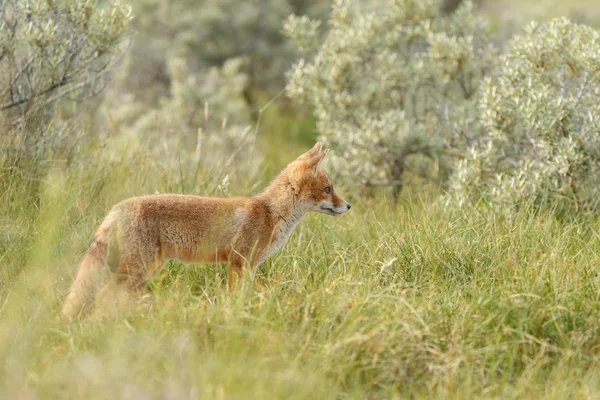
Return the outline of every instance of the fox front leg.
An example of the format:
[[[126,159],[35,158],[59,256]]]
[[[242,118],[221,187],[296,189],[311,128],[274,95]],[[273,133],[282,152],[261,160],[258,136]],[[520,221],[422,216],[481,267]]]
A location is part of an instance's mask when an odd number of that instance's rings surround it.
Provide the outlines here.
[[[230,260],[228,268],[228,277],[227,282],[228,290],[231,291],[236,287],[237,282],[242,275],[243,267],[243,261],[239,259],[235,258]]]

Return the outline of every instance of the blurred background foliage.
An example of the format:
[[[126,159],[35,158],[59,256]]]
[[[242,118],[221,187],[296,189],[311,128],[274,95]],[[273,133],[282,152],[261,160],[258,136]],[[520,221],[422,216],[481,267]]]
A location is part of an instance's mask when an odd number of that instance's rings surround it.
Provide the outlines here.
[[[595,28],[600,19],[593,1],[561,1],[375,0],[364,1],[288,0],[126,1],[2,0],[0,33],[0,121],[4,133],[1,145],[2,178],[35,197],[38,183],[48,169],[64,165],[74,168],[87,164],[75,155],[97,148],[110,160],[123,160],[117,153],[126,149],[130,160],[178,156],[168,167],[183,177],[185,170],[226,171],[215,175],[215,188],[219,179],[262,179],[279,169],[291,155],[320,138],[336,151],[328,162],[332,171],[357,197],[371,197],[384,189],[395,198],[427,187],[467,205],[483,199],[495,205],[510,206],[536,196],[542,204],[550,192],[579,204],[596,193],[572,189],[590,185],[589,176],[597,174],[595,89],[588,89],[596,77],[597,61],[592,54],[598,43]],[[491,159],[486,149],[498,130],[522,151],[548,149],[545,156],[509,161],[510,171],[498,164],[481,166],[486,171],[474,171],[473,158]],[[515,139],[513,128],[528,136],[530,122],[539,131],[556,127],[550,119],[533,122],[522,116],[536,114],[549,101],[559,101],[573,123],[562,126],[562,137],[547,135],[543,144]],[[554,40],[523,30],[535,18]],[[543,23],[557,15],[567,15],[561,28]],[[548,75],[564,76],[572,62],[578,66],[562,84]],[[506,65],[531,50],[529,64]],[[546,91],[543,99],[522,88],[538,86]],[[512,124],[490,122],[502,110],[502,118],[510,116]],[[556,41],[573,48],[568,61]],[[547,57],[553,57],[554,69],[542,74]],[[506,76],[515,68],[522,68],[518,79]],[[569,154],[558,154],[554,149],[572,148]],[[474,190],[485,179],[488,190]],[[495,151],[504,154],[507,144]]]

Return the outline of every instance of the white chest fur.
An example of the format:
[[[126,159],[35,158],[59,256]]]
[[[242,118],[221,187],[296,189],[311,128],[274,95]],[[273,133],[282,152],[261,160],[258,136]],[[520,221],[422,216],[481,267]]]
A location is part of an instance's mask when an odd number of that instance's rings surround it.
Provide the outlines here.
[[[280,220],[275,229],[270,245],[264,249],[258,260],[258,263],[262,263],[266,258],[276,252],[286,243],[293,231],[300,221],[306,211],[301,208],[297,208],[288,216]]]

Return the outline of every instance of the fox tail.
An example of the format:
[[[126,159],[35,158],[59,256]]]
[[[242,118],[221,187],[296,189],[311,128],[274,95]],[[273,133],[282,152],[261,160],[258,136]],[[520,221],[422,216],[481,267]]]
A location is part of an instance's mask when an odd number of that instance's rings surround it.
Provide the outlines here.
[[[84,310],[90,307],[93,303],[99,288],[109,272],[109,268],[107,264],[112,228],[114,225],[114,220],[113,213],[109,213],[97,230],[94,239],[91,244],[78,267],[75,279],[63,304],[62,313],[65,318],[72,318],[81,314]]]

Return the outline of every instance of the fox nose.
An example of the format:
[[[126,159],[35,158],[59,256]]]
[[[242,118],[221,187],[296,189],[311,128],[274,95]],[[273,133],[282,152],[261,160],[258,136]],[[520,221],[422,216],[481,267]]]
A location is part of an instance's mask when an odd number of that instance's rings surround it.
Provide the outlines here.
[[[347,210],[350,210],[351,209],[351,205],[347,203],[346,206],[347,206]]]

